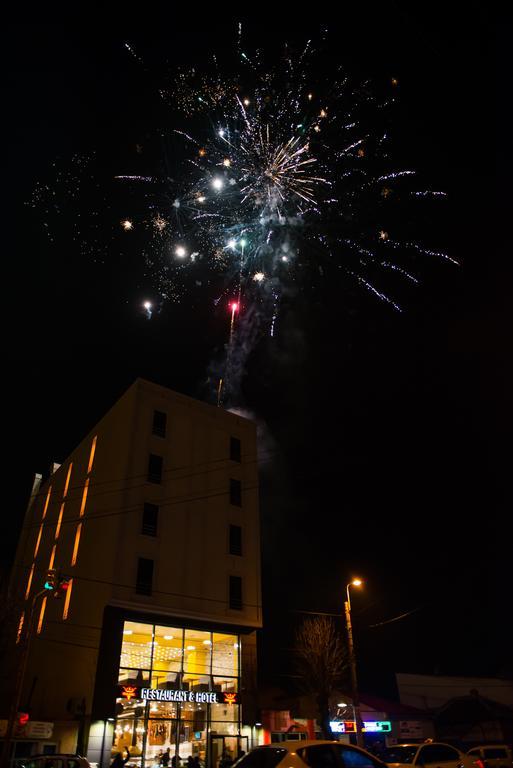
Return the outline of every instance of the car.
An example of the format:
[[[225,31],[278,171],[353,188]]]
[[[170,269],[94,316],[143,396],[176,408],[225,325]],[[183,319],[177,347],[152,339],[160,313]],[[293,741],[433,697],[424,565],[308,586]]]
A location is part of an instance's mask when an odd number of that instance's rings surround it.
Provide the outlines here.
[[[255,747],[233,764],[239,768],[386,768],[386,764],[365,750],[355,746],[336,741],[320,740],[293,740]]]
[[[60,753],[56,754],[34,755],[16,759],[14,763],[14,768],[91,768],[91,765],[86,758],[75,754],[69,754]]]
[[[390,768],[411,768],[415,766],[425,768],[485,768],[480,758],[466,755],[455,747],[445,743],[429,740],[422,743],[411,743],[399,744],[388,747],[382,752],[381,757]]]
[[[512,750],[506,744],[487,744],[473,747],[466,754],[475,758],[479,758],[483,761],[485,768],[513,768]]]

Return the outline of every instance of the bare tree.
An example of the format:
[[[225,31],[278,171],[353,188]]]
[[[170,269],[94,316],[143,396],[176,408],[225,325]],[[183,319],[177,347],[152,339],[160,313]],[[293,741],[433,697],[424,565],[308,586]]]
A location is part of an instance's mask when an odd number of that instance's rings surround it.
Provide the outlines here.
[[[324,738],[333,738],[330,723],[330,714],[329,703],[331,695],[343,682],[349,668],[349,657],[347,648],[332,619],[324,616],[305,619],[297,631],[294,649],[299,673],[303,680],[306,691],[315,697],[322,731]]]

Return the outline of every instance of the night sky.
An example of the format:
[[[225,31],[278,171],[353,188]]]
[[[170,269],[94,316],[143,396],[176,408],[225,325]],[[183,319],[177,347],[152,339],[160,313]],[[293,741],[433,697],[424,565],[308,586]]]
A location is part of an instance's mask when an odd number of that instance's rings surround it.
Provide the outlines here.
[[[306,612],[342,613],[345,583],[357,573],[366,580],[365,590],[352,598],[362,688],[374,693],[390,694],[393,671],[455,674],[512,674],[513,635],[505,616],[511,608],[508,464],[503,448],[511,412],[506,361],[511,353],[511,318],[506,311],[507,253],[498,240],[497,223],[507,211],[494,165],[505,153],[496,126],[492,25],[484,3],[466,3],[464,13],[448,15],[444,4],[391,3],[381,9],[366,4],[325,22],[340,36],[338,55],[352,73],[379,81],[397,77],[400,104],[393,123],[400,155],[435,189],[446,189],[449,200],[425,219],[431,236],[462,265],[424,261],[421,286],[398,285],[402,315],[356,288],[331,283],[285,301],[275,339],[264,338],[252,353],[243,387],[244,406],[262,422],[261,510],[263,525],[264,603],[266,626],[261,648],[261,677],[283,682],[290,673],[290,627]],[[207,305],[167,304],[148,322],[139,305],[152,291],[151,279],[140,275],[137,238],[112,237],[112,221],[126,214],[126,200],[115,185],[108,186],[110,209],[99,207],[99,235],[106,243],[103,253],[83,252],[71,237],[65,212],[51,242],[38,212],[29,203],[36,183],[52,179],[52,162],[66,166],[73,154],[95,152],[95,172],[106,181],[117,173],[153,173],[161,161],[153,138],[156,128],[168,129],[169,116],[156,94],[154,73],[166,62],[170,74],[180,62],[204,62],[206,53],[233,44],[238,16],[196,16],[170,16],[102,26],[12,25],[4,35],[8,67],[8,137],[3,147],[7,168],[8,214],[3,221],[6,306],[4,326],[8,423],[5,530],[1,558],[10,563],[34,471],[47,471],[52,460],[61,461],[138,375],[200,399],[208,397],[207,370],[226,340],[226,319]],[[251,43],[270,46],[305,40],[319,24],[308,12],[288,17],[265,12],[243,21]],[[122,47],[128,39],[148,65],[143,69]],[[94,190],[89,187],[73,210],[89,211]],[[400,621],[372,627],[409,611],[415,612]]]

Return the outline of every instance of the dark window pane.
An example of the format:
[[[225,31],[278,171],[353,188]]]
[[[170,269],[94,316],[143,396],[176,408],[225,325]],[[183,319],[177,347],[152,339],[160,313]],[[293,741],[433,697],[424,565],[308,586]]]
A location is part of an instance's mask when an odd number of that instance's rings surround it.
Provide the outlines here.
[[[311,768],[339,768],[339,766],[335,752],[332,745],[319,745],[296,750],[303,761]]]
[[[382,759],[388,763],[413,763],[418,749],[417,745],[411,746],[406,746],[399,745],[395,746],[389,747],[383,751]]]
[[[150,454],[148,464],[148,481],[154,483],[160,483],[162,479],[163,459],[162,457],[154,454]]]
[[[241,462],[241,442],[239,439],[232,436],[230,439],[230,458],[232,461]]]
[[[230,479],[230,504],[238,506],[242,506],[242,501],[241,482],[238,480]]]
[[[459,760],[459,754],[453,747],[434,744],[432,745],[423,746],[415,763],[421,763],[425,765],[436,763]]]
[[[453,748],[449,746],[440,745],[438,748],[438,752],[436,756],[436,761],[444,762],[445,761],[459,761],[459,753]]]
[[[484,759],[507,759],[507,752],[505,748],[484,748]]]
[[[158,516],[159,507],[157,505],[150,503],[145,503],[143,509],[142,534],[146,535],[157,536]]]
[[[139,558],[137,571],[136,592],[137,594],[146,595],[152,595],[152,586],[154,562],[150,559],[143,558]]]
[[[241,556],[242,554],[242,530],[240,526],[232,525],[230,523],[229,530],[229,554]]]
[[[376,760],[375,760],[369,755],[347,746],[337,747],[335,748],[342,760],[342,765],[346,768],[380,768],[381,764]]]
[[[161,437],[165,437],[166,433],[166,428],[167,416],[166,412],[154,411],[152,432],[153,434]]]
[[[229,576],[229,606],[231,609],[240,610],[242,609],[242,581],[241,577],[233,576]]]

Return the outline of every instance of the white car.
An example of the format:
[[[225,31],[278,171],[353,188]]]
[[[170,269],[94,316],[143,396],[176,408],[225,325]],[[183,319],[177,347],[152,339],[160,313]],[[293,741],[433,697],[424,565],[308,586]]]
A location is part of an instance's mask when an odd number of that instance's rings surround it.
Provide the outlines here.
[[[470,749],[466,754],[474,758],[480,758],[483,762],[486,768],[513,768],[512,751],[506,744],[489,744],[476,746]]]
[[[478,758],[469,756],[447,743],[429,741],[421,744],[399,744],[385,749],[380,756],[390,768],[410,768],[414,767],[421,768],[484,768],[482,761]]]
[[[366,751],[355,746],[335,741],[311,741],[286,741],[254,748],[234,764],[238,768],[306,768],[359,768],[386,768],[384,763]]]
[[[35,755],[24,758],[17,758],[14,764],[15,768],[91,768],[89,761],[84,757],[72,754],[60,754]]]

